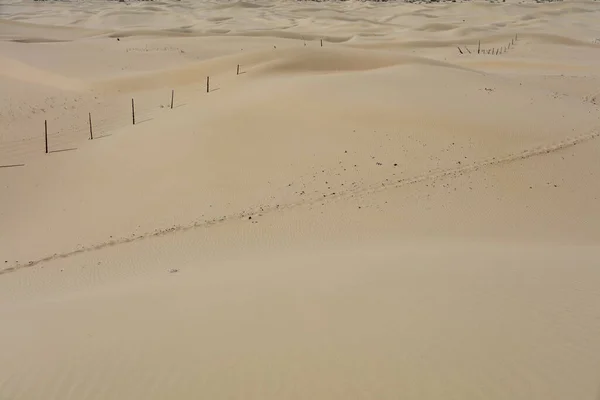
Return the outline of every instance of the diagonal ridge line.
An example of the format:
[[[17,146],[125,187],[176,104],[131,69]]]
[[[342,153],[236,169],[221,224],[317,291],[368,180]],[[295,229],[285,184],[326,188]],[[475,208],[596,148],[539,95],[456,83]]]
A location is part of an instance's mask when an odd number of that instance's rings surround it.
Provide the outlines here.
[[[197,220],[185,225],[180,225],[154,231],[130,237],[120,238],[94,245],[84,247],[64,253],[48,256],[26,263],[19,264],[0,270],[0,275],[17,271],[21,269],[35,266],[39,264],[57,259],[68,258],[81,253],[95,251],[105,248],[137,241],[148,238],[161,236],[177,232],[182,232],[197,228],[208,227],[230,220],[243,218],[261,213],[263,214],[297,207],[347,198],[359,194],[372,194],[383,190],[405,186],[428,180],[432,180],[475,171],[485,167],[506,164],[559,151],[596,138],[600,135],[600,131],[594,130],[588,133],[572,138],[568,138],[546,146],[540,146],[524,150],[518,153],[505,156],[500,158],[494,157],[460,167],[450,168],[434,172],[402,179],[392,183],[381,182],[353,190],[342,192],[322,198],[321,197],[283,205],[255,207],[252,209],[209,220]]]

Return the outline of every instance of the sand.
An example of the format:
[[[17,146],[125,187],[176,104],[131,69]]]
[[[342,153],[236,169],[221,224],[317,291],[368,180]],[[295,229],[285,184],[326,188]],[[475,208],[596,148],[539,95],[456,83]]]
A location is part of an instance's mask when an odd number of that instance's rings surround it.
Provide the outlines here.
[[[9,0],[0,4],[0,345],[0,399],[403,399],[594,400],[600,398],[600,19],[598,3],[588,1],[551,3],[515,2],[402,3],[261,1],[41,2]],[[48,155],[44,143],[44,120],[48,127]]]

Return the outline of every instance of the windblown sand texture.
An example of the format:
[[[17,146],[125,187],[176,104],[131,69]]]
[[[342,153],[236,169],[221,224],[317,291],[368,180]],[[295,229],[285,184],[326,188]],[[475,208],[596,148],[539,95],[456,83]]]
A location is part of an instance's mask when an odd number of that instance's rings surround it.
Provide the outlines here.
[[[591,1],[542,4],[526,1],[413,4],[404,3],[260,1],[46,2],[3,0],[0,13],[0,400],[238,399],[579,400],[600,400],[600,3]],[[45,153],[43,121],[47,121],[49,153]],[[94,140],[88,139],[91,114]],[[135,126],[130,111],[135,99]]]

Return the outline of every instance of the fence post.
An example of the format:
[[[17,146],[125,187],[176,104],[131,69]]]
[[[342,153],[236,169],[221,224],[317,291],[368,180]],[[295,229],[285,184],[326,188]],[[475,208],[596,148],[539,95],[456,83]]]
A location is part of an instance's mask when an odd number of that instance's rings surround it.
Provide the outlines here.
[[[480,39],[478,43],[478,48],[477,53],[480,54],[480,43],[481,45],[480,41]]]
[[[174,92],[174,89],[172,89],[172,93],[170,107],[172,110],[173,108]]]
[[[132,107],[132,120],[134,126],[135,124],[135,113],[134,100],[132,97],[132,103],[131,101]]]
[[[238,63],[237,68],[236,75],[239,75],[240,70],[240,66]]]
[[[93,135],[92,122],[91,113],[89,113],[89,122],[90,136],[90,140],[93,140]]]
[[[210,90],[210,88],[209,90],[210,86],[209,76],[207,76],[206,85],[206,90],[208,94]]]
[[[48,154],[48,143],[47,126],[47,120],[45,120],[45,153]]]

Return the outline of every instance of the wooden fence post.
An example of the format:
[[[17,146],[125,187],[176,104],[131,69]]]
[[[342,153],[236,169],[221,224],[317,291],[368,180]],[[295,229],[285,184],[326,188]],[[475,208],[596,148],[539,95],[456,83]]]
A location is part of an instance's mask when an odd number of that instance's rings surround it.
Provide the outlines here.
[[[172,89],[172,93],[170,107],[172,110],[173,108],[174,92],[174,89]]]
[[[48,154],[48,142],[47,125],[47,120],[45,120],[45,153]]]
[[[90,136],[90,140],[93,140],[93,133],[92,122],[91,113],[89,113],[89,122]]]
[[[131,102],[132,106],[132,120],[134,126],[135,124],[135,112],[134,101],[133,97]]]
[[[206,90],[208,94],[210,90],[210,82],[209,78],[210,80],[209,76],[207,76],[206,85]]]

